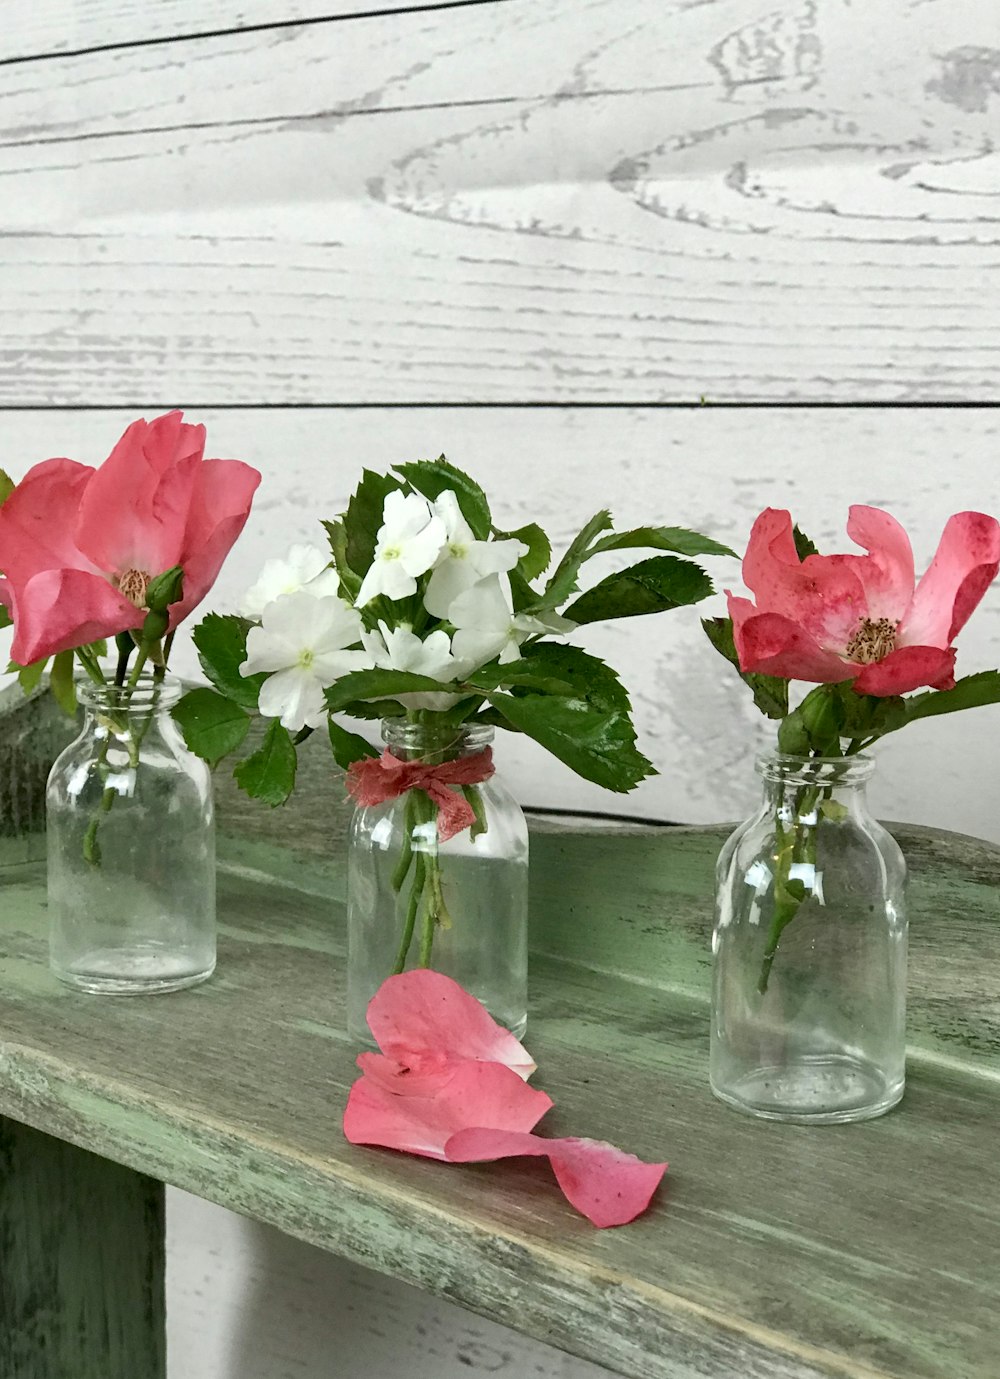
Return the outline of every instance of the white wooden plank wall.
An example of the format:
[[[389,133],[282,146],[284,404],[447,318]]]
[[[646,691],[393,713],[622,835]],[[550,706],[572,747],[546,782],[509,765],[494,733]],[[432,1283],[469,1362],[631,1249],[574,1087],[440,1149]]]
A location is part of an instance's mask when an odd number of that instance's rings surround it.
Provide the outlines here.
[[[559,539],[604,503],[627,522],[654,517],[707,528],[739,547],[761,505],[788,505],[821,543],[836,541],[850,501],[882,502],[906,521],[925,560],[948,513],[961,507],[1000,508],[997,364],[1000,347],[1000,28],[992,5],[960,0],[470,0],[446,5],[407,0],[7,0],[0,40],[0,461],[15,474],[52,453],[98,462],[131,416],[181,404],[209,423],[212,451],[256,462],[267,480],[247,535],[217,591],[230,604],[270,550],[311,533],[316,510],[335,511],[361,467],[445,451],[484,482],[510,524],[536,517]],[[589,1379],[600,1371],[176,1194],[171,1198],[171,1379],[456,1379],[460,1375]],[[504,748],[506,773],[524,799],[698,821],[744,812],[752,795],[750,759],[766,731],[700,637],[693,617],[595,631],[587,642],[624,670],[644,740],[662,773],[626,801],[610,800],[517,743]],[[986,711],[885,745],[876,802],[882,813],[1000,838],[1000,711]],[[962,669],[1000,663],[1000,598],[994,595],[961,640]],[[733,562],[718,562],[719,585],[738,578]]]

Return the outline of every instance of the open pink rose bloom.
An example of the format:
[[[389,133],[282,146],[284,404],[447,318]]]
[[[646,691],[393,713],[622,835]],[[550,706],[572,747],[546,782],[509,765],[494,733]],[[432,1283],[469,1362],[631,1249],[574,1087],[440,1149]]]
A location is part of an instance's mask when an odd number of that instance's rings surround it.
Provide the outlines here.
[[[947,521],[936,553],[926,573],[916,583],[912,550],[906,532],[889,513],[873,507],[851,506],[847,535],[868,554],[812,555],[798,559],[789,512],[767,508],[754,523],[743,564],[743,578],[756,601],[726,593],[741,670],[818,683],[853,681],[856,692],[881,697],[905,694],[920,687],[947,689],[954,685],[955,639],[1000,568],[1000,524],[985,514],[963,511]]]
[[[455,1163],[492,1161],[513,1156],[548,1157],[560,1187],[572,1205],[599,1228],[627,1224],[646,1209],[668,1165],[648,1164],[605,1143],[575,1138],[550,1139],[531,1132],[553,1103],[549,1096],[526,1085],[535,1066],[521,1044],[490,1017],[481,1004],[450,978],[424,968],[387,978],[368,1007],[368,1022],[383,1054],[361,1054],[357,1061],[364,1075],[352,1086],[344,1116],[344,1134],[351,1143],[385,1147]]]
[[[224,559],[245,525],[260,474],[238,460],[203,459],[205,427],[185,424],[179,411],[149,422],[138,420],[129,427],[99,469],[60,457],[33,466],[0,508],[0,565],[7,579],[0,583],[0,598],[8,607],[15,624],[12,658],[22,665],[143,625],[145,590],[150,580],[178,565],[183,568],[183,598],[169,609],[171,630],[202,600],[216,579]]]

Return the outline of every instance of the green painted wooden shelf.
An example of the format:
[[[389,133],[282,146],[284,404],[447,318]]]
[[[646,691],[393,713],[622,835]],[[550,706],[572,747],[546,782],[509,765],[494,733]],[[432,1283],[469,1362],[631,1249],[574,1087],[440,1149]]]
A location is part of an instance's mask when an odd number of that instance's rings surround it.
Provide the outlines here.
[[[38,791],[14,789],[44,738],[39,710],[29,732],[8,733],[0,907],[0,1113],[7,1128],[24,1126],[131,1171],[126,1181],[171,1183],[638,1379],[889,1379],[995,1379],[1000,1371],[1000,1195],[996,1168],[1000,1091],[1000,849],[970,839],[911,828],[895,829],[911,864],[911,1053],[905,1101],[884,1119],[856,1126],[820,1129],[757,1123],[716,1104],[707,1090],[708,987],[712,862],[726,829],[590,828],[541,820],[533,830],[531,1011],[526,1042],[541,1066],[535,1079],[557,1102],[542,1128],[610,1139],[647,1158],[668,1157],[672,1168],[650,1214],[627,1228],[597,1233],[563,1201],[545,1165],[532,1161],[458,1168],[346,1144],[339,1126],[356,1054],[343,1032],[343,805],[321,757],[304,765],[306,788],[283,816],[250,812],[223,786],[219,969],[211,982],[188,993],[128,1000],[90,998],[62,988],[48,972]],[[6,1379],[160,1376],[161,1359],[115,1369],[104,1350],[90,1368],[0,1367]],[[144,1326],[156,1326],[157,1261],[130,1266],[143,1279]],[[162,1232],[155,1195],[133,1209],[151,1238]],[[8,1187],[0,1207],[25,1225]],[[0,1247],[12,1238],[0,1218]]]

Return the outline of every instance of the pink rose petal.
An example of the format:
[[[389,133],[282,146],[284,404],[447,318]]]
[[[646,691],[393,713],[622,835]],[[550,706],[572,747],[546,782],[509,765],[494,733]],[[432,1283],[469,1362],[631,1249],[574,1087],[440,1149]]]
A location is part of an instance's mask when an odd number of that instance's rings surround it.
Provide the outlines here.
[[[486,1162],[511,1157],[528,1156],[549,1158],[559,1185],[570,1203],[597,1227],[604,1228],[627,1224],[645,1211],[667,1168],[667,1163],[649,1164],[604,1142],[578,1138],[548,1139],[531,1133],[481,1128],[458,1130],[445,1144],[445,1157],[452,1162]]]
[[[976,512],[961,512],[949,518],[930,566],[917,584],[911,607],[900,625],[900,640],[907,645],[948,646],[967,621],[997,573],[1000,562],[1000,526],[992,517]]]
[[[504,1064],[526,1080],[537,1067],[516,1037],[494,1021],[483,1005],[452,979],[429,969],[417,969],[387,978],[369,1003],[367,1015],[369,1027],[383,1053],[411,1069],[442,1067],[451,1062],[468,1059]]]
[[[352,1144],[375,1145],[444,1160],[446,1143],[455,1132],[472,1125],[509,1130],[531,1130],[553,1104],[546,1094],[528,1086],[518,1074],[502,1064],[468,1061],[457,1065],[450,1077],[429,1096],[397,1095],[383,1083],[365,1075],[352,1086],[342,1124],[345,1136]]]
[[[944,649],[933,647],[904,646],[896,649],[880,661],[863,666],[852,687],[859,693],[882,697],[901,695],[926,686],[936,689],[948,689],[954,686],[954,668],[956,653],[954,648]]]

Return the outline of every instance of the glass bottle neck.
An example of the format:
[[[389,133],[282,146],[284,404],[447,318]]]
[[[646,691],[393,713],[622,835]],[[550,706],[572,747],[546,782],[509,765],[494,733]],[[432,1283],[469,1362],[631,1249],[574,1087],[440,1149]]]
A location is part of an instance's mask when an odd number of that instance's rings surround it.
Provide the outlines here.
[[[780,814],[785,822],[808,826],[817,824],[822,817],[832,820],[843,816],[867,814],[866,785],[874,770],[875,763],[871,758],[860,755],[844,758],[802,758],[775,754],[759,758],[757,769],[762,778],[765,806]]]
[[[78,682],[77,689],[80,702],[90,716],[104,717],[112,715],[119,719],[146,718],[170,709],[180,699],[181,687],[172,677],[156,682],[150,674],[142,674],[134,686],[109,684],[101,686],[89,681]]]
[[[424,722],[415,723],[403,718],[382,720],[382,737],[392,755],[404,761],[421,761],[432,765],[480,753],[493,742],[494,729],[488,725],[437,724]]]

